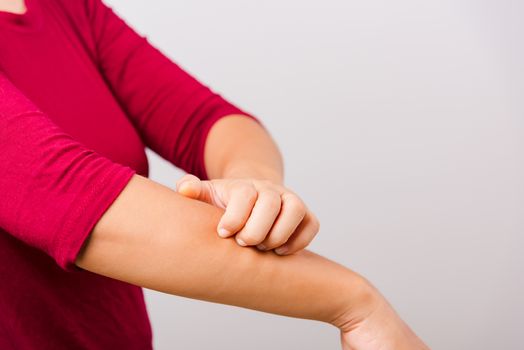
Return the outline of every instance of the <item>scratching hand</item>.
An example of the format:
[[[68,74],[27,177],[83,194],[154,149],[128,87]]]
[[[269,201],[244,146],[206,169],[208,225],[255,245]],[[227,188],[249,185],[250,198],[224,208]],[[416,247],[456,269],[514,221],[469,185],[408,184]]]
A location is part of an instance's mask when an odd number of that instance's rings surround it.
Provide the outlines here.
[[[186,174],[177,181],[176,187],[178,193],[187,197],[203,201],[226,210],[218,223],[217,230],[219,236],[226,238],[234,235],[238,244],[244,246],[255,246],[261,250],[270,250],[274,249],[277,254],[284,255],[291,254],[304,248],[308,245],[319,231],[319,222],[313,213],[309,211],[303,201],[292,191],[271,181],[245,178],[202,180],[191,174]]]

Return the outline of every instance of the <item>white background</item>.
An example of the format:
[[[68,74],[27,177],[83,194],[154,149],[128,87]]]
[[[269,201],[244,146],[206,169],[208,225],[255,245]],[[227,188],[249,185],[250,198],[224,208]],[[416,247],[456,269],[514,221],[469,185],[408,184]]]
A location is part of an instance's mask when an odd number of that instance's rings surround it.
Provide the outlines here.
[[[297,0],[221,0],[163,1],[107,0],[132,26],[183,67],[237,105],[258,116],[265,123],[282,149],[286,163],[286,185],[302,196],[321,221],[322,230],[310,248],[361,273],[377,285],[414,330],[434,349],[521,349],[524,308],[523,240],[524,226],[524,94],[523,3],[518,1],[416,0],[319,1]],[[157,349],[339,349],[337,330],[319,322],[305,321],[145,291]],[[151,178],[173,187],[181,173],[149,151]]]

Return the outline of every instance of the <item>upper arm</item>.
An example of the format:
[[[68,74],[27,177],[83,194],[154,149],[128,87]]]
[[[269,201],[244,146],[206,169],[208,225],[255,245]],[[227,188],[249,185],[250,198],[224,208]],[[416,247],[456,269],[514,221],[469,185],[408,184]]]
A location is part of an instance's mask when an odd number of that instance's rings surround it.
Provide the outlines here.
[[[89,4],[88,9],[88,16],[94,39],[99,68],[116,97],[138,130],[147,146],[167,160],[186,171],[205,179],[207,175],[205,171],[203,155],[206,136],[215,121],[226,115],[241,114],[256,118],[237,107],[212,90],[171,60],[159,50],[150,44],[146,38],[138,34],[110,9],[99,0],[87,0]]]
[[[111,161],[77,141],[58,127],[47,115],[43,113],[28,99],[0,72],[0,191],[2,198],[0,202],[0,227],[7,232],[23,242],[47,253],[64,269],[75,268],[74,261],[82,244],[99,218],[124,187],[135,171],[128,167]]]

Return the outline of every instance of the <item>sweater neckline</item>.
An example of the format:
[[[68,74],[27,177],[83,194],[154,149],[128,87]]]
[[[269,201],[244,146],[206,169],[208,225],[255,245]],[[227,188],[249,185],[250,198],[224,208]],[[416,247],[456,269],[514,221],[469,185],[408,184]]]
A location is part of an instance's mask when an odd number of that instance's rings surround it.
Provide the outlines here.
[[[35,13],[37,4],[36,6],[37,1],[31,0],[24,0],[25,6],[25,13],[17,13],[5,11],[0,11],[0,25],[9,27],[16,30],[26,31],[38,28],[41,22],[41,17]]]

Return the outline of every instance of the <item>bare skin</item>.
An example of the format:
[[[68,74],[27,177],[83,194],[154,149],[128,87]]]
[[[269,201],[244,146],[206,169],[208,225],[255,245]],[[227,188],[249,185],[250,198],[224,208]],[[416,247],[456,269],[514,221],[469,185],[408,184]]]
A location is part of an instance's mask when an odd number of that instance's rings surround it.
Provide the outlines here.
[[[343,349],[427,349],[422,342],[398,316],[376,289],[364,278],[341,265],[307,250],[286,256],[279,256],[271,251],[262,252],[254,248],[241,247],[232,239],[223,239],[217,236],[215,228],[224,211],[211,205],[182,196],[168,188],[144,177],[135,175],[96,225],[76,263],[80,267],[95,273],[141,286],[180,296],[243,307],[277,314],[326,322],[338,327],[341,331]]]

